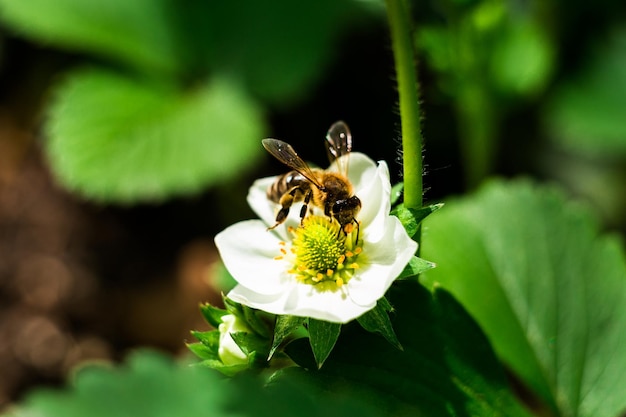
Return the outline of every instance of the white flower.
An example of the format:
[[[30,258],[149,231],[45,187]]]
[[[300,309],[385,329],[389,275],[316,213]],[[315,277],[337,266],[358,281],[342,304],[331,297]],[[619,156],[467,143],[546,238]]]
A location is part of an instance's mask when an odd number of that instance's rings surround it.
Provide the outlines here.
[[[373,308],[416,252],[417,245],[408,235],[398,219],[390,214],[390,181],[388,168],[385,162],[376,163],[361,153],[350,153],[350,165],[349,178],[356,194],[363,204],[357,218],[359,223],[357,243],[355,230],[347,234],[338,231],[338,224],[321,213],[307,215],[302,227],[299,220],[300,203],[293,206],[285,223],[272,230],[267,230],[268,226],[274,225],[277,205],[266,198],[266,190],[277,177],[258,179],[249,190],[248,201],[261,220],[249,220],[232,225],[217,235],[215,241],[225,266],[239,284],[226,296],[239,303],[274,314],[302,316],[337,323],[347,323]],[[328,171],[337,171],[337,164],[333,164]]]
[[[236,343],[232,338],[231,333],[244,332],[250,332],[250,330],[242,320],[238,319],[235,315],[229,314],[222,316],[222,322],[218,328],[220,334],[219,343],[218,354],[220,358],[225,365],[232,365],[247,364],[248,362],[247,356]]]

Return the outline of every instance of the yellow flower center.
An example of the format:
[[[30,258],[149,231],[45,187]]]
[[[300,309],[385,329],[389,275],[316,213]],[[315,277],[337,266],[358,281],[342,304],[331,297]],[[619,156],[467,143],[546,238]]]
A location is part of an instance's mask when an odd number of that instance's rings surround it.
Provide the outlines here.
[[[302,225],[295,229],[290,229],[293,238],[289,252],[285,247],[287,243],[281,242],[281,254],[276,259],[288,258],[291,266],[287,273],[293,274],[301,282],[312,285],[319,291],[334,291],[340,288],[350,280],[359,266],[357,259],[362,261],[362,241],[357,241],[358,229],[350,225],[342,230],[338,222],[327,217],[311,215],[304,219]]]

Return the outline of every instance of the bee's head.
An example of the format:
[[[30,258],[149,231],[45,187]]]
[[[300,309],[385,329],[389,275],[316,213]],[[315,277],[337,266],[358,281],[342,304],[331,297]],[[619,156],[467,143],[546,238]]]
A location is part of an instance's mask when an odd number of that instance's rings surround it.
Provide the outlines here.
[[[346,225],[355,221],[355,218],[359,211],[361,207],[361,201],[357,196],[353,196],[346,199],[337,200],[332,207],[332,212],[333,216],[339,223],[342,227]]]

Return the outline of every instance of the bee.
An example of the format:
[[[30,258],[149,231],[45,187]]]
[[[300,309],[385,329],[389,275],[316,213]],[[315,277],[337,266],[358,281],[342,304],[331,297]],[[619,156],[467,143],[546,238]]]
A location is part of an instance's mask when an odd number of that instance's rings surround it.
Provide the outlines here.
[[[285,142],[275,139],[265,139],[261,142],[267,151],[292,170],[280,176],[267,190],[267,198],[281,206],[276,217],[276,223],[267,229],[273,229],[285,221],[293,204],[302,201],[303,205],[300,211],[301,222],[303,221],[311,205],[321,208],[326,216],[337,221],[344,233],[349,233],[356,224],[358,234],[359,222],[355,219],[361,207],[361,201],[353,192],[353,187],[347,176],[349,158],[339,158],[350,154],[352,147],[352,137],[348,127],[343,121],[338,121],[331,126],[326,136],[326,146],[331,163],[336,161],[340,172],[327,172],[321,169],[310,168],[306,162],[298,156],[292,146]]]

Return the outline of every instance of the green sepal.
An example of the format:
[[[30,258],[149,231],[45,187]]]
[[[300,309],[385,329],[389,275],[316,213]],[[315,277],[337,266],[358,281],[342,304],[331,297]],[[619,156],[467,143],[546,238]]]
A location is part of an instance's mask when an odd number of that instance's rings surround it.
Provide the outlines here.
[[[285,339],[287,337],[304,324],[305,318],[297,316],[287,315],[280,315],[276,317],[273,341],[267,360],[271,359],[276,350]]]
[[[228,313],[232,314],[243,320],[252,331],[265,339],[269,339],[273,336],[268,322],[273,321],[274,316],[256,309],[240,304],[226,297],[223,297],[224,304]]]
[[[223,295],[223,300],[226,310],[229,314],[233,314],[240,318],[244,319],[243,309],[242,305],[224,296]]]
[[[256,310],[238,303],[226,297],[223,297],[224,304],[227,311],[245,322],[252,331],[261,335],[269,337],[269,333],[266,326],[258,316],[258,310]]]
[[[194,343],[188,343],[187,347],[191,352],[204,361],[217,361],[221,363],[217,350],[200,342],[196,342]]]
[[[295,340],[294,340],[287,344],[282,351],[296,364],[300,367],[307,370],[317,370],[318,366],[315,359],[310,342],[310,341],[305,338],[300,338]]]
[[[269,340],[263,338],[251,333],[241,332],[229,333],[232,338],[242,351],[247,355],[250,365],[259,365],[263,366],[267,363],[267,359],[269,350]]]
[[[243,318],[250,328],[252,330],[257,334],[266,339],[270,339],[271,333],[266,322],[260,317],[260,314],[265,314],[260,311],[243,305],[242,306]]]
[[[419,209],[405,208],[403,204],[400,204],[391,211],[391,214],[396,216],[401,222],[410,237],[412,237],[417,233],[420,222],[429,215],[443,206],[443,203],[439,203],[428,206],[425,206]]]
[[[382,297],[377,303],[375,307],[364,314],[357,318],[358,323],[366,330],[372,333],[379,333],[391,344],[402,352],[403,348],[398,339],[393,328],[389,315],[393,308],[386,298]]]
[[[207,367],[218,371],[227,376],[231,377],[244,370],[249,369],[249,365],[245,363],[236,365],[226,365],[219,359],[208,359],[193,365]]]
[[[203,332],[197,331],[191,331],[191,334],[201,343],[206,346],[215,350],[216,352],[219,347],[220,339],[220,335],[219,330],[214,330],[208,331]]]
[[[398,280],[407,279],[418,275],[428,270],[435,268],[436,264],[418,257],[414,256],[405,267],[404,269],[397,278]]]
[[[391,206],[393,206],[399,201],[402,196],[404,187],[404,183],[403,182],[399,182],[392,186],[390,196],[390,200]]]
[[[200,309],[203,316],[208,323],[215,328],[218,328],[222,321],[222,317],[229,313],[226,311],[213,306],[208,303],[200,305]]]
[[[309,318],[308,322],[308,326],[310,343],[318,369],[322,368],[323,364],[330,354],[338,339],[341,331],[341,324],[335,323]]]
[[[201,343],[186,344],[189,349],[202,360],[203,365],[216,369],[227,375],[232,375],[244,369],[251,367],[266,367],[268,360],[268,354],[271,342],[267,325],[260,316],[261,312],[242,305],[224,297],[225,310],[207,304],[201,305],[201,311],[205,319],[216,329],[209,331],[192,331],[191,334]],[[231,337],[248,358],[248,364],[242,365],[225,365],[221,360],[219,353],[221,335],[218,326],[223,323],[222,317],[229,314],[236,316],[238,320],[244,321],[250,331],[230,333]]]
[[[258,363],[258,361],[254,361],[254,355],[249,355],[248,359],[248,363],[233,365],[228,365],[224,364],[219,356],[218,349],[219,345],[214,346],[209,346],[201,342],[187,344],[187,348],[201,360],[201,361],[193,365],[211,368],[216,370],[227,376],[233,376],[239,372],[249,368],[251,363]]]
[[[220,337],[219,330],[212,330],[203,332],[197,331],[191,331],[192,336],[196,338],[198,342],[186,344],[187,348],[195,355],[202,360],[202,363],[213,368],[213,363],[219,363],[223,365],[219,356],[218,349],[219,351],[219,343]]]

